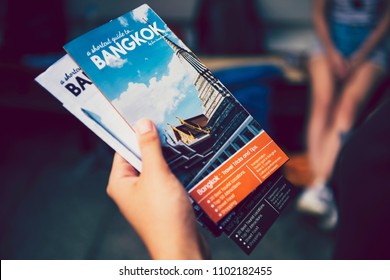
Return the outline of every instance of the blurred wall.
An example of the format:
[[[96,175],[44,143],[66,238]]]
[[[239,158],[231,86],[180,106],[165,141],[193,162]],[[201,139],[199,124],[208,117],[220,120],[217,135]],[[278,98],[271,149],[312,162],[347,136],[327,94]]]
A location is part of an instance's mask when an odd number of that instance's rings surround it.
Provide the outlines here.
[[[183,28],[184,34],[179,34],[182,38],[190,47],[194,47],[193,24],[196,19],[200,0],[145,0],[123,1],[113,0],[109,1],[105,0],[68,0],[67,11],[70,24],[70,38],[75,37],[96,26],[110,19],[118,16],[144,3],[148,4],[166,21],[170,24],[175,23]],[[313,32],[311,20],[311,12],[312,0],[257,0],[258,15],[264,26],[264,43],[266,50],[273,51],[300,51],[305,50],[310,43],[313,36]]]
[[[5,9],[6,5],[5,0],[0,0],[0,46],[1,46],[3,38],[4,26],[5,14]]]
[[[117,0],[113,0],[109,1],[105,0],[68,0],[69,15],[73,17],[82,17],[86,12],[88,13],[92,11],[96,12],[101,18],[114,18],[145,3],[149,5],[154,10],[162,17],[186,20],[191,20],[194,14],[195,5],[197,4],[197,0],[133,0],[129,1]]]
[[[91,15],[94,14],[99,17],[104,18],[112,18],[124,13],[144,3],[150,5],[158,14],[164,18],[188,21],[194,20],[197,6],[200,0],[143,0],[121,1],[115,0],[111,1],[103,0],[68,0],[68,9],[69,14],[72,18],[83,17],[86,13]],[[256,0],[259,8],[259,14],[267,23],[304,24],[310,24],[311,19],[310,14],[312,0]]]
[[[170,24],[174,24],[184,27],[185,34],[179,34],[190,46],[193,34],[192,24],[196,19],[200,0],[133,0],[129,1],[117,0],[65,0],[66,4],[66,12],[69,29],[68,39],[74,38],[89,30],[138,6],[144,3],[148,4],[166,21]],[[257,5],[259,18],[264,23],[265,37],[265,45],[268,50],[275,51],[301,50],[305,48],[313,35],[311,20],[311,12],[312,0],[257,0]],[[3,31],[6,0],[0,0],[0,46]]]
[[[303,52],[310,48],[314,35],[314,31],[312,23],[312,18],[311,11],[314,0],[257,0],[258,4],[259,13],[265,24],[265,46],[269,51],[296,52]]]
[[[311,24],[311,8],[313,0],[257,0],[258,5],[261,16],[267,23],[272,24],[291,24],[295,25],[300,24],[305,24],[303,25]]]
[[[193,19],[195,15],[197,0],[135,0],[129,1],[113,0],[109,1],[105,0],[67,0],[67,13],[71,30],[69,35],[70,39],[76,37],[90,29],[99,25],[111,19],[119,16],[145,3],[149,5],[154,10],[166,21],[175,22],[179,22],[184,25],[189,24]]]

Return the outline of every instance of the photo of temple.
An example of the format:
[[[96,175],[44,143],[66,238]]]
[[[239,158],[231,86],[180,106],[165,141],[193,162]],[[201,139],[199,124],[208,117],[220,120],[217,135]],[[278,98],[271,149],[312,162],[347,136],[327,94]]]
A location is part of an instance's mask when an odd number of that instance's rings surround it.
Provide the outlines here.
[[[177,45],[166,36],[161,34],[166,42],[172,49],[188,72],[194,77],[194,85],[202,104],[203,114],[184,119],[176,115],[179,125],[167,124],[168,128],[171,133],[166,132],[163,147],[164,155],[172,170],[180,179],[187,189],[191,188],[214,169],[222,163],[242,147],[261,131],[261,127],[237,101],[230,92],[192,52]]]

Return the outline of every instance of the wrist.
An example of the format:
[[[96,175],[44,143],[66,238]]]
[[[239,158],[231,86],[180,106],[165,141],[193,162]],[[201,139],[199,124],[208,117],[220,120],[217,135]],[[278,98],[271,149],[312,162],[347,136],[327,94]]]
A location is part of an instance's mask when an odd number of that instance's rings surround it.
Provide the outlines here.
[[[361,49],[362,50],[358,50],[355,54],[353,54],[352,58],[353,60],[362,61],[367,57],[367,53],[366,51]]]
[[[200,260],[205,258],[202,249],[200,239],[186,236],[179,239],[173,238],[169,240],[158,241],[152,242],[155,244],[145,244],[152,259],[157,260]]]
[[[148,234],[141,234],[144,242],[152,259],[205,259],[205,248],[202,237],[195,222],[191,219],[187,219],[186,222],[168,225],[160,226],[148,231]]]
[[[336,53],[338,53],[338,51],[336,47],[330,42],[328,43],[327,43],[323,46],[325,46],[324,49],[325,47],[325,52],[328,56],[332,55]]]

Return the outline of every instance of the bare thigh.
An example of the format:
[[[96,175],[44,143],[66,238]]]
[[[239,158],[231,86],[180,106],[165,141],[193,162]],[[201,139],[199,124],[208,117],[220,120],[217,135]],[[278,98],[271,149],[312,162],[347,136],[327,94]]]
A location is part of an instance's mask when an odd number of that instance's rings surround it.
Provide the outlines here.
[[[312,92],[311,99],[311,110],[310,114],[325,116],[329,113],[330,107],[332,103],[335,87],[334,83],[335,83],[334,77],[332,73],[330,65],[327,59],[324,55],[319,55],[312,58],[309,63],[309,70],[311,78],[311,88]]]
[[[319,55],[312,58],[309,62],[309,70],[311,77],[311,101],[308,119],[308,123],[306,135],[306,144],[311,168],[314,174],[320,172],[320,166],[321,168],[320,160],[322,157],[323,141],[329,122],[329,118],[334,92],[334,81],[330,66],[325,56],[323,55]]]
[[[336,107],[335,115],[335,119],[334,121],[340,130],[349,130],[353,123],[362,106],[372,94],[377,87],[379,83],[383,78],[385,74],[383,70],[374,64],[368,61],[359,67],[349,79],[346,83],[342,91],[340,99]]]

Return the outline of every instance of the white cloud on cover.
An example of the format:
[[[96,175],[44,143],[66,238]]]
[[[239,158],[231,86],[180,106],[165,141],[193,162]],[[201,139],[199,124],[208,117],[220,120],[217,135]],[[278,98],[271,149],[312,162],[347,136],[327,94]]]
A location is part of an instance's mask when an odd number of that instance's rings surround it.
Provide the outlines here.
[[[145,4],[136,9],[132,12],[132,16],[135,21],[138,21],[143,23],[148,20],[147,15],[149,8],[149,7]]]
[[[179,59],[174,55],[168,66],[168,74],[159,80],[154,77],[149,81],[149,85],[141,83],[135,83],[129,82],[127,90],[119,95],[119,97],[113,100],[113,104],[123,115],[132,126],[138,119],[146,117],[151,119],[158,125],[165,124],[166,114],[173,113],[179,104],[184,98],[188,87],[192,85],[191,78],[185,75],[186,72],[183,68]],[[187,88],[184,87],[185,84]]]
[[[121,25],[125,27],[127,27],[129,25],[127,19],[124,17],[119,17],[118,19]]]
[[[128,60],[127,59],[123,59],[116,57],[110,57],[107,62],[107,65],[112,68],[122,68],[125,63],[127,63]]]

